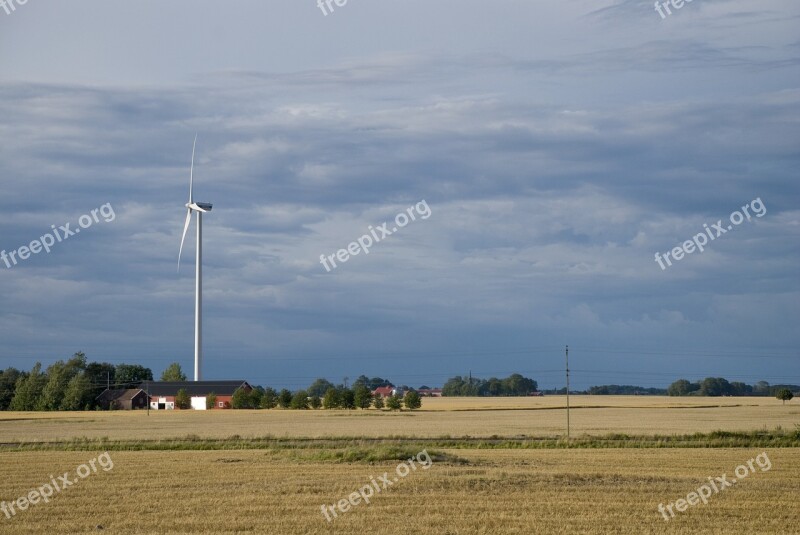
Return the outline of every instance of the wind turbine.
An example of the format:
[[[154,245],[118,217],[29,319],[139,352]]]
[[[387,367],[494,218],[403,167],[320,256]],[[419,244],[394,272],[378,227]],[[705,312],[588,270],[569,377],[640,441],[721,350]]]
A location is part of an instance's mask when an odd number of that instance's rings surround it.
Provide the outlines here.
[[[202,214],[212,210],[212,203],[194,202],[193,197],[193,169],[197,134],[193,144],[190,174],[189,201],[185,204],[187,212],[178,258],[178,271],[180,267],[180,261],[184,243],[191,221],[193,212],[197,213],[196,272],[195,307],[195,339],[194,368],[194,381],[201,381],[202,347]]]

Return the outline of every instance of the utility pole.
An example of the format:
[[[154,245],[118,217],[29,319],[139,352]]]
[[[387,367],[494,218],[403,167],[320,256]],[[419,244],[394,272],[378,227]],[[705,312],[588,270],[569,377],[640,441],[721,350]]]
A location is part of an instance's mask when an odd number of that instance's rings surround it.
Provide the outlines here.
[[[107,371],[107,390],[110,390],[110,372]]]
[[[147,400],[146,399],[147,405],[147,415],[149,416],[150,409],[150,405],[149,386],[149,382],[148,380],[146,388],[146,392]]]
[[[569,375],[568,352],[568,344],[565,349],[566,369],[566,392],[567,414],[567,438],[569,442],[570,436],[570,410],[569,395],[570,391],[569,382]]]

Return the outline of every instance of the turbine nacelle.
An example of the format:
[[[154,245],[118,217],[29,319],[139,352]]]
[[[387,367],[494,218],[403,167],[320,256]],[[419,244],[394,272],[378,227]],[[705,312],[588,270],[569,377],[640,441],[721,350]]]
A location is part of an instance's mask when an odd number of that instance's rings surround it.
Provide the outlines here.
[[[212,204],[203,202],[195,202],[191,203],[186,203],[185,205],[188,209],[204,213],[212,210]]]

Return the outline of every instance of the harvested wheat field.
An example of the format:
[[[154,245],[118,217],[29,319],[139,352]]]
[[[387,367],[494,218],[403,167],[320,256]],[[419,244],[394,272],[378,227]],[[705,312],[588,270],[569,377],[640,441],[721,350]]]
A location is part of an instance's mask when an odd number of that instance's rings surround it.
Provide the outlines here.
[[[666,521],[657,509],[658,505],[674,502],[706,482],[708,476],[732,475],[736,467],[764,452],[756,448],[721,449],[491,450],[456,450],[425,468],[420,467],[373,497],[368,505],[362,501],[328,523],[320,506],[334,504],[386,473],[394,480],[398,461],[366,462],[318,462],[311,451],[299,456],[294,451],[112,451],[113,469],[92,474],[52,498],[49,504],[40,503],[0,523],[1,533],[273,533],[277,534],[394,533],[398,528],[422,534],[641,533],[799,533],[800,511],[796,497],[800,488],[800,449],[778,449],[766,451],[772,467],[764,472],[755,464],[756,471],[732,486]],[[52,473],[72,472],[100,452],[4,452],[0,473],[0,496],[7,501],[49,481]]]
[[[153,411],[148,415],[144,411],[35,413],[6,413],[0,416],[0,442],[61,440],[80,437],[148,440],[196,435],[203,437],[223,438],[238,435],[242,437],[259,437],[267,435],[278,437],[464,437],[558,436],[565,433],[566,419],[564,396],[537,398],[426,398],[420,411],[394,413],[372,409],[362,411],[288,410],[223,411]],[[770,398],[684,398],[633,396],[571,396],[571,428],[574,434],[604,435],[610,433],[644,434],[707,433],[718,430],[739,431],[779,427],[790,428],[800,422],[800,407],[796,404],[782,405],[780,401]]]
[[[0,533],[274,533],[278,534],[393,533],[400,529],[422,534],[639,533],[800,533],[800,437],[797,405],[783,405],[772,399],[592,397],[572,397],[572,441],[565,441],[563,398],[425,400],[424,411],[394,413],[373,411],[193,411],[62,413],[6,413],[0,421],[0,502],[14,503],[34,490],[54,495],[22,510],[0,515]],[[697,504],[682,503],[712,478],[733,478],[738,468],[743,479],[719,490]],[[43,487],[59,483],[59,475],[74,483],[56,493]]]

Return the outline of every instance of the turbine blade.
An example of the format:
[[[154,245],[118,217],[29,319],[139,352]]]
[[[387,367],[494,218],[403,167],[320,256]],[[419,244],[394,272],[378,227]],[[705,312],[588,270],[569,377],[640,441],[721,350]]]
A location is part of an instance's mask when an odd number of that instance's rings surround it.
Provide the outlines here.
[[[191,221],[192,212],[191,209],[187,209],[187,216],[185,222],[182,238],[179,251],[178,266],[178,272],[180,267],[180,261],[182,253],[182,250],[187,232]]]
[[[193,168],[195,153],[196,144],[197,138],[197,134],[196,134],[193,145],[191,165],[190,172],[190,177],[189,200],[190,205],[193,201]]]

